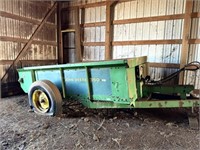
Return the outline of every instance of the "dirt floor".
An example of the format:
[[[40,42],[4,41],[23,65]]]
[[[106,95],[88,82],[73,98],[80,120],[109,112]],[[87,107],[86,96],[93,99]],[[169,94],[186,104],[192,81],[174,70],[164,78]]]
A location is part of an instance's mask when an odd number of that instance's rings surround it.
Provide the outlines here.
[[[87,109],[80,105],[76,105],[70,106],[70,109],[65,106],[68,104],[64,104],[64,110],[62,118],[52,117],[40,116],[30,111],[27,102],[27,95],[13,97],[0,99],[0,150],[11,149],[21,150],[26,149],[50,150],[77,149],[97,149],[101,150],[108,149],[124,149],[122,150],[131,149],[152,149],[150,150],[158,149],[181,150],[185,149],[190,150],[195,150],[199,149],[200,134],[198,130],[193,130],[189,128],[187,117],[185,110],[151,110],[147,109],[143,110],[122,109],[112,110],[102,110]]]

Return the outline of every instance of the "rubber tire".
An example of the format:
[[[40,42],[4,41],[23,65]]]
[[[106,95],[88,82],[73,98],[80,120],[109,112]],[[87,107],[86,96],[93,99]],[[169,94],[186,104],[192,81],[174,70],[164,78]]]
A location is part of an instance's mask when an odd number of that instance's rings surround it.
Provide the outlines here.
[[[47,80],[39,80],[41,81],[36,81],[33,83],[32,84],[28,92],[28,99],[29,105],[34,112],[41,115],[52,116],[60,116],[62,113],[62,97],[59,90],[58,89],[51,81]],[[39,111],[35,108],[34,107],[32,99],[32,95],[36,89],[37,90],[39,89],[46,93],[46,94],[50,101],[50,106],[49,110],[45,113],[43,113]]]

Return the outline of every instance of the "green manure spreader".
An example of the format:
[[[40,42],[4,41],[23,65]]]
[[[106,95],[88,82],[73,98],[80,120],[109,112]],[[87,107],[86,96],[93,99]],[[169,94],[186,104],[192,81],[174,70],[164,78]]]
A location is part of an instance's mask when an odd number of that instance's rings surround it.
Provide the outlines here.
[[[21,87],[25,93],[28,93],[29,105],[36,113],[50,116],[59,115],[62,113],[62,100],[73,100],[78,101],[87,107],[92,108],[176,108],[185,107],[192,108],[199,107],[200,101],[198,98],[188,97],[189,93],[195,88],[191,85],[175,85],[171,86],[165,85],[163,83],[175,77],[181,70],[186,70],[188,66],[165,78],[158,81],[152,81],[148,75],[147,61],[147,56],[120,60],[89,62],[55,65],[29,67],[18,69],[19,80]],[[200,69],[197,64],[195,70]]]

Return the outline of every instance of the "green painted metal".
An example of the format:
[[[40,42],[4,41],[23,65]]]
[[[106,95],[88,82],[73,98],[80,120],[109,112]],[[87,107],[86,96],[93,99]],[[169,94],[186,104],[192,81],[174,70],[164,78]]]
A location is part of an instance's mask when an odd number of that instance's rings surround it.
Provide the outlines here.
[[[116,60],[106,61],[92,62],[76,63],[65,64],[53,65],[37,66],[30,67],[26,67],[19,69],[18,70],[18,71],[29,70],[43,70],[47,69],[47,70],[51,69],[66,68],[70,69],[71,68],[80,68],[89,67],[106,66],[114,66],[127,65],[127,61],[129,60],[125,59],[123,60]],[[142,56],[144,57],[140,57],[143,59],[147,58],[146,56]]]
[[[130,69],[131,68],[136,67],[136,66],[143,65],[145,62],[146,64],[147,58],[148,57],[144,56],[142,57],[138,57],[131,59],[127,59],[127,63]]]
[[[29,88],[34,81],[33,71],[18,71],[19,77],[20,77],[19,80],[21,87],[25,93],[28,93]]]
[[[137,90],[136,90],[137,88],[136,83],[135,68],[128,68],[127,71],[128,85],[129,96],[131,100],[130,106],[131,105],[135,107],[135,102],[138,98]]]
[[[85,67],[86,73],[86,80],[88,92],[88,96],[89,100],[92,100],[91,88],[90,81],[90,77],[91,79],[89,72],[88,67]]]
[[[141,77],[145,77],[147,71],[146,64],[147,56],[135,58],[120,60],[93,62],[80,63],[70,64],[54,65],[46,66],[26,67],[18,70],[19,76],[19,81],[22,88],[27,94],[29,88],[34,81],[41,79],[46,79],[52,81],[59,89],[62,95],[65,100],[72,99],[80,101],[84,106],[91,108],[156,108],[193,107],[198,107],[200,103],[200,100],[188,99],[186,98],[186,94],[193,90],[193,86],[168,86],[148,85],[144,85]],[[180,95],[181,100],[176,99],[156,100],[146,99],[153,93],[169,94],[176,95]]]
[[[116,67],[112,68],[110,72],[111,82],[112,91],[111,100],[112,98],[115,103],[127,104],[130,104],[130,99],[128,91],[127,72],[126,74],[126,70],[127,70],[126,66],[119,66],[121,67]]]
[[[170,108],[185,107],[199,107],[200,105],[200,101],[197,99],[188,99],[186,100],[148,100],[150,101],[145,100],[137,101],[136,104],[136,106],[134,107],[139,108]]]
[[[179,94],[181,99],[186,99],[186,94],[190,94],[188,93],[194,89],[194,86],[192,85],[178,85],[174,86],[160,85],[144,85],[143,88],[143,96],[146,97],[147,97],[152,93],[157,92],[155,93],[168,94],[172,94],[176,93]]]
[[[63,98],[66,98],[66,91],[65,93],[66,89],[66,88],[64,84],[65,82],[63,70],[64,69],[60,68],[60,72],[62,83],[62,92]]]

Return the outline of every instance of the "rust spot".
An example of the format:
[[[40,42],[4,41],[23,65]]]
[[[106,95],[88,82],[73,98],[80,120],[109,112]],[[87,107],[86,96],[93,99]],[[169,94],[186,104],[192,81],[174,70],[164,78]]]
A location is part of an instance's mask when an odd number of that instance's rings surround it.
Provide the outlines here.
[[[194,89],[193,92],[194,94],[199,95],[200,95],[200,93],[199,89]]]
[[[193,105],[194,107],[198,107],[199,106],[198,101],[195,101]]]
[[[183,101],[179,101],[179,107],[183,107],[184,102]]]
[[[158,103],[159,107],[162,107],[162,104],[160,103]]]

